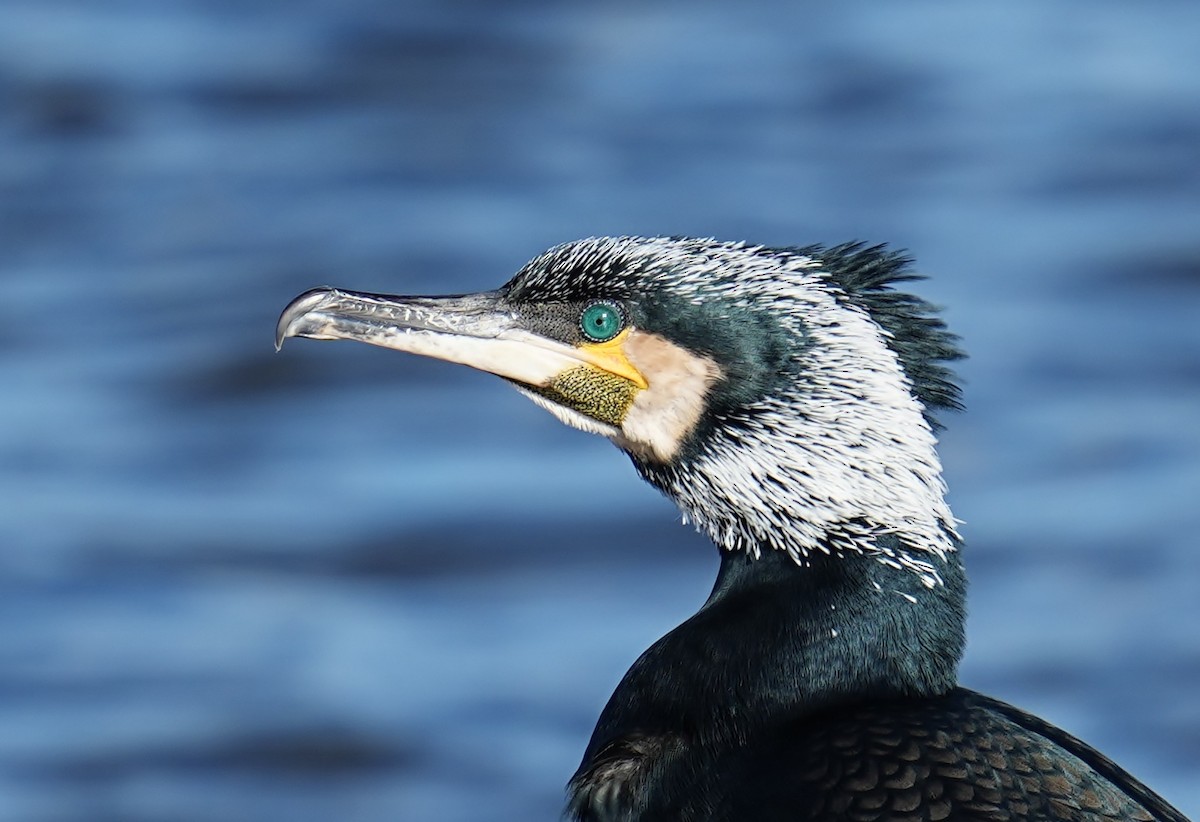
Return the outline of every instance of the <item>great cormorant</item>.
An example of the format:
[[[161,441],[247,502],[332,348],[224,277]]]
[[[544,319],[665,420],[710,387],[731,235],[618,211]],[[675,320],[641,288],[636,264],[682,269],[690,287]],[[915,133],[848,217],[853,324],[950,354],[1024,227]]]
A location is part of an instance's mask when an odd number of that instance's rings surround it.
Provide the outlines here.
[[[962,356],[930,304],[892,288],[914,276],[904,255],[859,244],[778,249],[700,239],[591,238],[553,248],[533,260],[498,291],[438,298],[385,296],[322,287],[299,296],[282,312],[276,336],[355,340],[473,366],[505,378],[565,423],[607,437],[628,454],[640,475],[672,500],[719,548],[721,565],[713,591],[699,612],[653,645],[634,663],[609,701],[568,789],[568,814],[578,820],[996,820],[1184,820],[1179,812],[1099,752],[1038,718],[957,685],[957,668],[964,642],[964,577],[956,522],[946,503],[935,437],[937,411],[958,407],[959,392],[947,363]]]

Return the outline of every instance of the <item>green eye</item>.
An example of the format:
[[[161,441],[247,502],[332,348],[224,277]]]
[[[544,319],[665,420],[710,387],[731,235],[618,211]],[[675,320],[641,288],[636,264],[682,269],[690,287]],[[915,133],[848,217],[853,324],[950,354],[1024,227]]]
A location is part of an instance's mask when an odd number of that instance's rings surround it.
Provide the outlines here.
[[[580,327],[584,336],[594,342],[606,342],[617,336],[624,326],[625,320],[622,311],[616,304],[609,302],[596,302],[587,306],[583,311],[580,318]]]

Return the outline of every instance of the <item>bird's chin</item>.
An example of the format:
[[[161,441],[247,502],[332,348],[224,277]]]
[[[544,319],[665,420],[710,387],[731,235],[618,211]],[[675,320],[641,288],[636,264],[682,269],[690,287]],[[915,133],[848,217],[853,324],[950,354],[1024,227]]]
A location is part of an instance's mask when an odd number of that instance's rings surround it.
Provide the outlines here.
[[[518,391],[542,408],[549,412],[564,424],[589,433],[601,435],[615,441],[621,439],[622,434],[621,430],[614,426],[595,419],[576,410],[558,403],[550,399],[529,386],[510,381]]]

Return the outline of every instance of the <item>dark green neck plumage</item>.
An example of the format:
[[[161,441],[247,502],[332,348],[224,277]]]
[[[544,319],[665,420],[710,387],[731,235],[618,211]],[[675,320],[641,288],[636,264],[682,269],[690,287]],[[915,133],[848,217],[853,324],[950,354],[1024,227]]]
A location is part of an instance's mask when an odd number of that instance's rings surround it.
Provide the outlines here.
[[[601,720],[597,735],[604,735],[605,726],[639,725],[639,716],[676,717],[699,732],[720,735],[723,721],[737,713],[737,727],[745,728],[747,711],[768,722],[776,712],[792,713],[815,709],[850,698],[941,694],[954,686],[963,644],[963,600],[965,581],[956,555],[941,566],[943,585],[929,589],[912,573],[864,556],[813,555],[807,568],[781,552],[769,551],[756,560],[743,553],[723,552],[720,571],[712,594],[698,613],[651,647],[628,673]]]
[[[574,812],[586,819],[586,807],[618,773],[631,803],[643,792],[662,793],[662,781],[688,778],[671,770],[669,761],[686,752],[688,759],[742,744],[758,730],[852,701],[943,694],[954,688],[963,641],[965,579],[956,553],[938,566],[944,584],[929,588],[913,573],[862,555],[814,555],[804,568],[785,553],[769,550],[756,560],[741,552],[722,552],[721,568],[712,593],[698,613],[653,645],[631,668],[606,706],[572,786]]]

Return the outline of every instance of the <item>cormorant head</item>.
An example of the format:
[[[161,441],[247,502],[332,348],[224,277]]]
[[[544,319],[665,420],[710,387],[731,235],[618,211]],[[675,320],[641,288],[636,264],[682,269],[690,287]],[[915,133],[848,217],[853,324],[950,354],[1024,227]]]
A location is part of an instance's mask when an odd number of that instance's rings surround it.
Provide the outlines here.
[[[629,454],[641,475],[668,495],[725,551],[785,550],[803,565],[813,553],[859,552],[916,571],[929,586],[938,584],[937,563],[958,544],[934,447],[935,411],[957,406],[958,391],[944,362],[961,356],[930,306],[889,286],[913,278],[904,256],[855,243],[831,248],[774,249],[694,238],[591,238],[559,246],[534,259],[496,292],[437,298],[376,295],[325,288],[303,293],[284,310],[277,329],[277,346],[288,336],[355,340],[461,363],[500,375],[568,425],[606,436]]]

